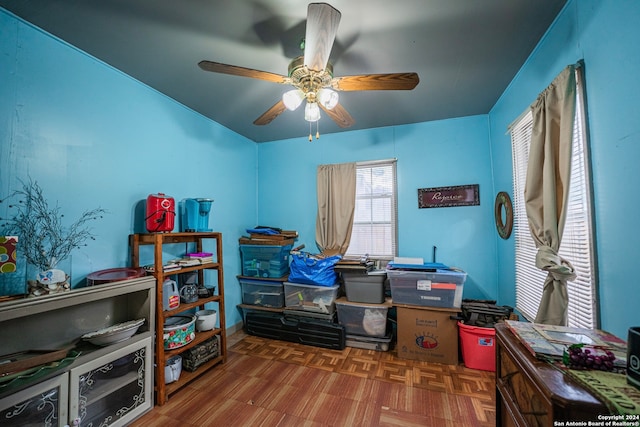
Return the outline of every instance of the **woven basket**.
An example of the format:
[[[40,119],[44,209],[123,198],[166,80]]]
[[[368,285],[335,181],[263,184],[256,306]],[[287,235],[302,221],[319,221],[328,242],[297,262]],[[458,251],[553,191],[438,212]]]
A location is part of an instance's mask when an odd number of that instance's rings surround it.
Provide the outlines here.
[[[193,373],[199,366],[220,355],[219,340],[220,337],[217,335],[182,353],[183,361],[182,360],[183,369]]]

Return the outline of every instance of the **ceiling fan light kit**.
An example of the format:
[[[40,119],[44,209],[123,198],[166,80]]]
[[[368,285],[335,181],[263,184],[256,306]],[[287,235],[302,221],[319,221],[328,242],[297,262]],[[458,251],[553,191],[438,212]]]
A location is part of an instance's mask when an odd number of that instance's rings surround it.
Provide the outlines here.
[[[331,110],[337,105],[339,101],[339,97],[338,93],[333,90],[326,88],[321,88],[317,94],[318,100],[326,109]]]
[[[311,122],[317,122],[320,118],[320,111],[317,103],[313,102],[312,104],[308,102],[305,107],[305,113],[304,117],[306,121]]]
[[[304,119],[310,123],[317,123],[321,116],[321,109],[341,128],[351,127],[355,122],[345,108],[340,105],[338,91],[391,90],[412,90],[419,82],[418,74],[413,73],[368,74],[338,77],[334,77],[332,64],[328,60],[336,36],[341,13],[330,5],[325,3],[310,3],[308,7],[305,39],[301,44],[304,48],[304,55],[293,59],[289,65],[287,77],[273,73],[204,60],[197,64],[205,71],[258,79],[283,84],[291,85],[295,88],[285,92],[280,100],[254,121],[255,125],[266,125],[286,110],[295,110],[306,100]],[[318,130],[315,138],[319,138]],[[309,140],[313,139],[309,133]]]
[[[304,94],[301,90],[297,89],[293,89],[288,91],[283,94],[282,100],[288,110],[293,111],[297,109],[305,98]]]

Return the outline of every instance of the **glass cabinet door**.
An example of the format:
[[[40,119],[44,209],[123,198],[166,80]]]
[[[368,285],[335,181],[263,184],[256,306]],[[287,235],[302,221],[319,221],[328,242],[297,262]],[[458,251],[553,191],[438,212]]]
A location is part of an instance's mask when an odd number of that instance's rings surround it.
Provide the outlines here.
[[[151,338],[149,337],[94,360],[71,370],[70,385],[70,418],[74,426],[88,427],[125,425],[152,406],[152,385],[151,381],[153,369],[152,361]]]
[[[44,381],[6,397],[0,400],[0,426],[28,426],[61,427],[67,425],[68,388],[69,376],[66,372],[57,377]]]

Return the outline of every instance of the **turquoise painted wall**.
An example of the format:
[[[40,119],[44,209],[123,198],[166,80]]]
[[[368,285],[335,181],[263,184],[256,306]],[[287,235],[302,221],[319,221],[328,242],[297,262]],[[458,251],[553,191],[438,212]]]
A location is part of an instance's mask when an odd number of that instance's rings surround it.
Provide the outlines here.
[[[494,298],[497,292],[496,283],[495,234],[493,222],[493,193],[487,115],[464,118],[401,126],[331,134],[309,143],[305,135],[289,140],[260,144],[258,148],[258,201],[260,224],[298,230],[300,235],[299,244],[305,244],[307,250],[313,253],[319,252],[315,243],[315,221],[317,206],[315,186],[317,165],[324,164],[397,158],[398,198],[398,236],[399,256],[422,257],[427,261],[432,261],[433,246],[437,246],[436,261],[461,268],[469,274],[463,292],[465,298]],[[428,209],[418,209],[417,190],[423,188],[467,184],[480,184],[480,206]]]
[[[637,289],[637,257],[639,253],[640,231],[635,222],[639,205],[634,191],[640,186],[638,167],[640,157],[640,82],[636,76],[640,67],[640,26],[640,2],[633,0],[602,1],[596,0],[571,0],[489,114],[491,139],[491,149],[496,191],[507,190],[511,194],[511,157],[509,137],[505,134],[507,126],[523,111],[566,65],[584,58],[594,200],[596,241],[599,275],[599,296],[602,328],[626,339],[628,327],[640,324],[640,294]],[[512,238],[507,241],[498,241],[498,299],[507,304],[514,304],[514,242]]]
[[[431,258],[433,245],[437,246],[437,261],[459,266],[469,273],[464,297],[497,298],[500,304],[514,304],[513,238],[506,241],[498,238],[493,225],[493,198],[498,191],[511,191],[511,153],[506,128],[566,64],[585,59],[593,171],[602,327],[624,337],[629,326],[640,324],[634,267],[640,233],[632,222],[638,205],[629,190],[640,185],[636,162],[640,158],[639,83],[634,73],[640,68],[638,51],[640,4],[633,0],[609,1],[571,0],[489,115],[323,136],[310,144],[305,137],[258,145],[205,118],[76,49],[0,10],[0,199],[30,175],[37,180],[52,199],[57,200],[69,219],[86,209],[101,206],[111,212],[95,226],[96,241],[74,253],[72,271],[75,282],[95,270],[128,265],[127,235],[141,226],[134,223],[136,207],[148,194],[163,191],[179,200],[186,197],[213,197],[212,226],[224,234],[227,319],[229,325],[241,320],[234,306],[241,301],[236,278],[240,265],[236,240],[250,225],[265,224],[298,230],[308,250],[315,251],[315,173],[318,164],[393,158],[398,158],[400,255]],[[480,183],[480,207],[417,209],[417,189],[423,187]],[[0,216],[6,216],[6,206],[0,204]]]
[[[189,197],[210,197],[215,199],[211,214],[211,226],[223,233],[224,259],[228,307],[233,307],[241,301],[236,278],[240,266],[237,239],[247,225],[256,223],[256,144],[184,107],[176,102],[70,46],[0,10],[0,162],[0,199],[5,197],[30,176],[38,182],[52,203],[57,200],[66,218],[76,218],[85,210],[101,206],[110,212],[93,226],[96,239],[72,254],[72,280],[76,287],[90,272],[129,265],[128,235],[135,231],[144,231],[143,223],[134,223],[136,208],[150,194],[163,192],[179,200]],[[236,309],[226,312],[228,325],[241,321]],[[7,203],[0,205],[0,217],[7,217]],[[172,248],[166,256],[179,255],[183,248]],[[148,252],[147,262],[152,262],[152,255]]]

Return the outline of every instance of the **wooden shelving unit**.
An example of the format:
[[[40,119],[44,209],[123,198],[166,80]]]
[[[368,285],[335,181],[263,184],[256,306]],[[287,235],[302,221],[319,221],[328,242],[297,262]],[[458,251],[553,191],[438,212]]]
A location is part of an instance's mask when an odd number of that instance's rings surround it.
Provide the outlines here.
[[[163,405],[170,395],[211,368],[220,363],[225,363],[227,358],[224,301],[224,282],[222,248],[222,235],[218,232],[170,233],[136,234],[130,235],[131,258],[132,267],[140,267],[140,245],[154,245],[154,275],[157,283],[156,290],[155,360],[156,368],[155,377],[156,405]],[[195,308],[203,309],[206,303],[217,303],[217,307],[219,327],[210,331],[197,332],[193,341],[186,345],[177,349],[169,350],[164,350],[163,333],[163,326],[166,318]],[[167,311],[163,311],[163,282],[168,276],[197,271],[199,282],[204,284],[204,270],[216,270],[217,274],[216,294],[206,298],[199,298],[197,302],[191,303],[181,303],[178,308]],[[165,384],[164,368],[167,360],[173,356],[182,353],[216,335],[220,337],[219,348],[219,356],[198,367],[194,372],[189,372],[183,369],[178,381],[169,384]],[[173,244],[193,244],[193,252],[202,252],[206,250],[211,250],[204,242],[211,241],[215,245],[214,262],[195,266],[188,266],[176,271],[163,272],[163,246]]]

